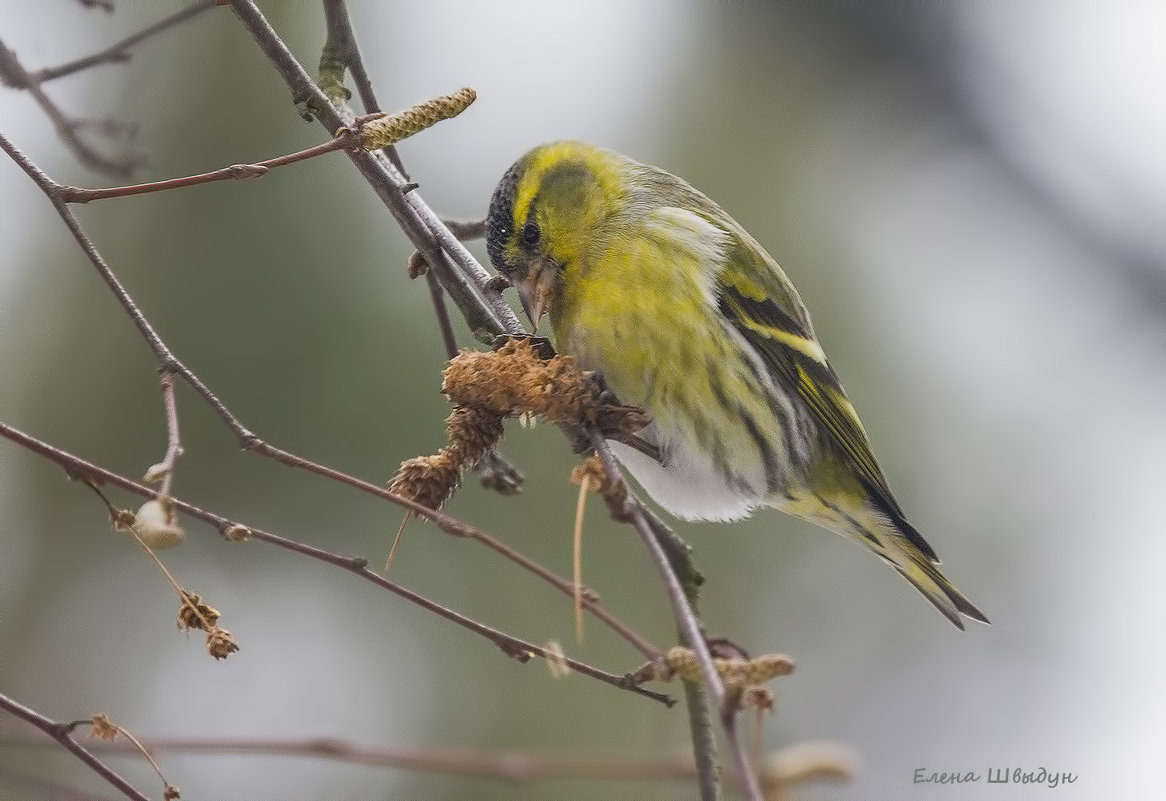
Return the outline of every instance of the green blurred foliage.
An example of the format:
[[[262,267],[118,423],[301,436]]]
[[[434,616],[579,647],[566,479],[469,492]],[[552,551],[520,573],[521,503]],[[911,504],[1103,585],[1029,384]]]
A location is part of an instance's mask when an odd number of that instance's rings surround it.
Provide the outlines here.
[[[1078,655],[1074,595],[1093,563],[1082,543],[1108,508],[1099,500],[1070,532],[1060,511],[1080,486],[1052,468],[1063,427],[1025,392],[1007,396],[1015,377],[980,388],[974,330],[947,332],[937,318],[961,314],[958,276],[921,246],[900,262],[861,247],[857,230],[885,208],[914,208],[887,167],[969,146],[922,78],[833,18],[791,3],[595,11],[599,23],[516,7],[507,42],[447,31],[420,9],[353,3],[353,17],[385,106],[392,108],[452,89],[455,74],[482,93],[476,107],[401,147],[428,201],[451,215],[480,214],[504,166],[527,147],[553,136],[592,138],[678,172],[717,199],[777,255],[799,287],[905,504],[944,557],[953,580],[998,622],[959,636],[891,572],[843,541],[773,512],[738,525],[680,525],[709,581],[703,605],[708,627],[755,650],[792,653],[801,669],[779,685],[778,713],[766,724],[769,747],[824,737],[848,742],[867,760],[854,787],[810,789],[802,798],[931,798],[909,781],[915,766],[978,770],[1019,761],[1087,773],[1092,727],[1060,714],[1082,672],[1046,684],[1046,671]],[[175,633],[173,592],[143,554],[108,527],[100,502],[46,462],[0,442],[0,689],[56,718],[104,712],[136,733],[217,737],[336,736],[372,746],[674,754],[688,747],[685,715],[578,677],[555,681],[540,663],[515,664],[485,642],[340,571],[258,543],[231,544],[191,521],[187,544],[163,556],[178,578],[218,609],[243,649],[221,665],[206,657],[200,638]],[[402,459],[439,449],[448,407],[439,391],[443,353],[424,282],[406,278],[407,241],[343,155],[334,154],[254,179],[78,207],[85,228],[171,348],[258,434],[278,446],[372,481],[386,482]],[[0,412],[9,423],[111,469],[136,477],[161,457],[165,436],[153,356],[35,189],[8,164],[2,180],[32,224],[10,250],[0,326]],[[131,63],[73,79],[93,91],[84,113],[139,121],[148,181],[269,157],[322,142],[324,131],[295,117],[287,90],[227,9],[218,9],[135,52]],[[183,387],[178,397],[185,447],[174,492],[190,502],[299,540],[380,562],[402,517],[399,510],[348,489],[240,451],[228,430]],[[167,773],[189,798],[693,798],[693,788],[576,780],[519,785],[287,758],[165,755]],[[475,618],[536,642],[559,639],[572,655],[619,673],[636,668],[638,656],[592,620],[584,643],[573,643],[571,606],[562,596],[481,548],[412,522],[391,578]],[[448,509],[562,572],[569,572],[573,456],[555,427],[509,428],[503,451],[530,477],[523,495],[503,499],[468,481]],[[663,592],[637,539],[591,501],[584,555],[585,579],[624,620],[662,646],[675,637]],[[1079,301],[1036,267],[985,292],[1049,298],[1049,308],[1017,310],[1011,330],[1062,330]],[[91,788],[97,780],[59,751],[0,749],[0,800],[28,797],[3,775],[38,772]],[[304,63],[313,68],[324,34],[316,6],[268,4],[266,12]],[[1037,215],[1015,222],[1016,261],[1040,264],[1076,247]],[[959,239],[944,227],[992,232],[1004,226],[984,208],[958,220],[939,209],[907,234],[942,250]],[[154,5],[125,3],[91,40],[77,33],[75,56],[156,19]],[[46,137],[33,153],[59,181],[101,185]],[[1052,349],[1029,360],[1035,385],[1069,396],[1071,387]],[[612,50],[591,37],[604,23],[632,43]],[[155,786],[140,763],[116,762],[143,789]],[[936,146],[911,137],[927,127],[951,133]],[[1094,712],[1127,703],[1097,696],[1083,705]],[[86,15],[70,8],[59,23],[82,30]],[[1112,618],[1086,615],[1084,631],[1104,631]],[[1130,375],[1150,370],[1135,350]],[[626,86],[609,78],[627,60]],[[1016,723],[1019,702],[1037,710]],[[1120,299],[1099,313],[1120,318]],[[1161,729],[1135,733],[1139,747]]]

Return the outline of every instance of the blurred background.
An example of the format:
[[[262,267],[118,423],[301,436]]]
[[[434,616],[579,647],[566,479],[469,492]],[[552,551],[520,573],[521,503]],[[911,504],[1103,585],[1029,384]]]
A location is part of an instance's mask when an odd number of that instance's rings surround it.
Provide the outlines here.
[[[772,252],[798,286],[903,505],[944,559],[946,573],[994,622],[959,633],[902,580],[861,549],[773,511],[736,525],[678,525],[706,575],[706,625],[757,652],[785,651],[799,662],[764,729],[767,749],[823,738],[847,744],[859,758],[854,782],[803,789],[796,797],[813,800],[1033,798],[1034,787],[985,783],[993,768],[1077,775],[1049,798],[1163,798],[1166,742],[1166,549],[1161,510],[1166,484],[1166,7],[1157,2],[714,4],[350,3],[350,12],[383,106],[392,110],[468,84],[480,97],[465,114],[403,143],[400,152],[426,200],[446,216],[481,216],[504,169],[531,145],[557,138],[589,139],[678,173],[716,199]],[[329,735],[384,748],[676,754],[688,748],[686,715],[575,676],[561,681],[343,572],[259,543],[233,545],[192,521],[185,546],[162,555],[177,577],[220,611],[243,650],[221,664],[207,657],[201,637],[174,632],[174,593],[138,547],[110,530],[98,500],[50,464],[0,439],[0,691],[63,721],[104,711],[137,734],[253,738]],[[263,178],[77,207],[81,221],[169,344],[257,433],[282,447],[379,483],[404,459],[439,449],[448,407],[438,390],[444,357],[425,285],[406,278],[407,241],[345,158],[337,154],[274,171]],[[166,440],[153,357],[34,185],[5,158],[0,175],[0,419],[118,472],[138,477],[161,456]],[[45,84],[67,113],[135,122],[146,181],[272,157],[323,141],[322,129],[295,116],[287,89],[227,8],[214,10],[135,49],[132,60]],[[177,396],[186,447],[175,495],[254,525],[380,563],[402,516],[393,506],[239,451],[233,438],[184,387]],[[689,786],[565,780],[519,785],[285,757],[167,756],[162,764],[187,799],[696,798]],[[639,657],[593,621],[576,645],[567,600],[483,549],[414,523],[393,566],[393,579],[485,622],[621,673]],[[555,427],[509,428],[503,449],[529,476],[524,495],[503,499],[468,481],[450,510],[563,572],[569,572],[573,458]],[[2,0],[0,36],[30,71],[98,50],[167,14],[176,4],[119,3],[115,14]],[[591,501],[584,576],[616,613],[658,644],[675,637],[662,589],[637,539]],[[115,183],[77,164],[26,92],[0,90],[0,128],[54,178],[86,187]],[[61,749],[0,748],[0,800],[30,798],[19,776],[48,774],[110,798],[115,794]],[[298,58],[314,70],[324,33],[318,4],[264,4]],[[944,788],[912,782],[916,771],[978,773],[980,782]],[[157,785],[139,760],[117,759],[117,767],[146,790]],[[25,736],[29,727],[3,717],[0,735]]]

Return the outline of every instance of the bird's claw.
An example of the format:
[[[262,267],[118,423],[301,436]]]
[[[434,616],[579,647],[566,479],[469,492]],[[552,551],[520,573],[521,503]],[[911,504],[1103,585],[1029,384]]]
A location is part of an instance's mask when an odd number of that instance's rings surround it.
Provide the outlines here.
[[[492,350],[497,351],[512,341],[527,341],[540,359],[549,360],[555,357],[556,353],[550,339],[529,334],[501,334],[496,336],[492,344]]]

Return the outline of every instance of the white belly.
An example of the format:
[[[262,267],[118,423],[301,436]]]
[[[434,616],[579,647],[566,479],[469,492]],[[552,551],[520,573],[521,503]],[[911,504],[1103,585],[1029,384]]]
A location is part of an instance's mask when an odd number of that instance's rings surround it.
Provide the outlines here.
[[[672,439],[667,450],[667,465],[663,465],[634,449],[616,442],[609,443],[613,453],[652,499],[672,515],[685,520],[707,520],[728,521],[747,517],[752,510],[766,504],[763,499],[739,487],[730,487],[707,455],[683,439]],[[650,435],[652,426],[640,433]]]

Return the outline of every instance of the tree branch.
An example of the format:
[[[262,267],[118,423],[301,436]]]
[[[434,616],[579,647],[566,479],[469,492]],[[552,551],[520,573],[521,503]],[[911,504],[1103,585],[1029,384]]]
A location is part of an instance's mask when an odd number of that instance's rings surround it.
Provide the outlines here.
[[[3,694],[0,694],[0,708],[24,720],[42,731],[73,754],[127,798],[137,801],[149,801],[148,797],[138,790],[111,768],[74,740],[71,733],[75,726],[53,720]]]
[[[179,511],[214,527],[230,539],[256,539],[341,568],[443,618],[490,640],[505,653],[521,662],[527,662],[531,655],[563,662],[575,671],[613,686],[670,705],[674,702],[667,695],[647,690],[632,684],[625,675],[612,674],[494,629],[458,613],[400,585],[369,569],[365,558],[342,555],[250,526],[208,511],[176,498],[171,498],[170,503]],[[0,436],[62,466],[69,474],[115,486],[143,497],[152,498],[156,494],[151,488],[51,445],[0,421]],[[452,529],[471,528],[460,521],[418,505],[414,511]],[[378,494],[387,492],[368,484]]]
[[[484,291],[489,275],[459,243],[457,253],[447,253],[434,228],[445,230],[449,240],[456,242],[437,216],[421,199],[415,188],[381,151],[372,153],[356,152],[348,155],[431,268],[435,270],[467,321],[471,330],[479,340],[489,344],[497,334],[522,332],[522,328],[512,310],[500,297]],[[332,131],[350,124],[355,116],[348,108],[342,113],[312,80],[251,0],[232,0],[233,8],[262,51],[288,85],[298,106],[316,116],[325,127]]]
[[[106,63],[123,63],[131,59],[130,49],[143,41],[184,22],[218,5],[217,0],[198,0],[189,6],[100,51],[85,57],[55,67],[42,69],[28,74],[30,81],[40,84]]]
[[[353,130],[345,128],[340,130],[334,139],[304,150],[255,163],[232,165],[206,173],[142,184],[96,189],[89,189],[62,185],[50,180],[50,188],[41,187],[53,200],[65,203],[86,203],[96,200],[164,191],[225,180],[240,180],[261,177],[271,169],[358,145],[358,140]]]
[[[453,749],[407,749],[375,747],[332,737],[283,738],[252,738],[139,737],[147,751],[186,754],[220,754],[315,757],[324,760],[447,775],[458,775],[521,783],[552,779],[579,778],[619,780],[691,782],[697,775],[690,755],[636,757],[623,754],[533,751],[492,751]],[[805,742],[774,752],[766,757],[765,784],[788,787],[813,781],[848,779],[852,770],[853,756],[848,750],[832,742]],[[140,755],[131,743],[96,743],[93,749],[102,753]],[[49,744],[43,738],[1,737],[0,747],[35,747]]]
[[[79,132],[88,128],[113,136],[126,133],[132,129],[111,119],[97,120],[85,120],[68,117],[44,91],[39,82],[33,80],[17,59],[16,54],[0,41],[0,84],[26,89],[52,123],[59,137],[82,163],[98,171],[120,177],[129,177],[144,160],[140,154],[128,154],[118,158],[106,157],[81,138]]]

